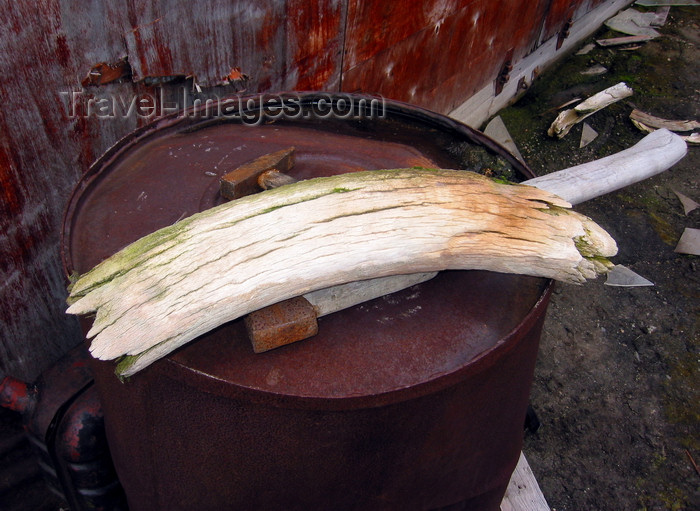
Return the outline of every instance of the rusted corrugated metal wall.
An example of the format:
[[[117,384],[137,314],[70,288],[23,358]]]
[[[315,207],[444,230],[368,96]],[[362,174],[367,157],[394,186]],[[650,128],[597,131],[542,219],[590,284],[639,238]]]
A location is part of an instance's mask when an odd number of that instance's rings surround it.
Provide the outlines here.
[[[0,27],[0,176],[2,198],[0,224],[0,373],[30,379],[81,339],[75,321],[64,315],[65,284],[58,251],[62,213],[73,185],[96,157],[122,136],[162,112],[164,106],[183,106],[182,94],[203,97],[246,91],[323,90],[375,93],[406,101],[446,113],[495,79],[507,59],[517,59],[531,52],[539,42],[558,35],[574,13],[581,14],[605,0],[438,0],[391,2],[380,0],[277,0],[192,2],[184,0],[40,0],[22,3],[3,0]],[[147,109],[138,111],[136,100],[144,100]]]

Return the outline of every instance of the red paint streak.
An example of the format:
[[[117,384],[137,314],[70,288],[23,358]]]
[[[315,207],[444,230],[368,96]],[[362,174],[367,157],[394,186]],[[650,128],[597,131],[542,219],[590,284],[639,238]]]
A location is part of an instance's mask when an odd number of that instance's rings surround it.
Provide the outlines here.
[[[288,72],[288,68],[284,59],[284,55],[275,55],[276,37],[285,35],[279,32],[283,26],[283,19],[279,14],[267,11],[259,28],[253,35],[255,40],[255,46],[249,63],[241,63],[255,66],[251,69],[245,68],[246,71],[253,79],[249,85],[249,92],[263,92],[273,88],[273,82],[285,81]],[[273,58],[268,58],[267,55],[273,55]],[[277,61],[282,59],[281,66]]]
[[[1,218],[9,220],[20,213],[24,205],[24,197],[17,185],[16,176],[16,171],[4,139],[0,144],[0,192],[2,199],[0,202],[0,211],[3,213]]]
[[[478,0],[449,0],[445,1],[429,0],[405,0],[401,2],[388,2],[381,0],[360,1],[353,0],[348,7],[347,48],[345,69],[355,66],[389,47],[393,46],[428,26],[433,27],[439,20],[480,1]]]
[[[70,59],[71,55],[70,50],[67,43],[66,36],[62,34],[56,37],[56,55],[58,63],[63,67],[68,67],[70,63]]]
[[[299,90],[328,90],[329,86],[337,82],[340,71],[343,36],[343,11],[340,3],[334,8],[330,5],[323,3],[290,0],[287,9],[296,14],[287,18],[287,44],[293,50],[292,62],[287,63],[296,70],[297,82],[295,87]]]
[[[8,376],[0,383],[0,406],[23,414],[30,413],[35,404],[35,392],[30,392],[28,385],[24,382],[15,378]]]

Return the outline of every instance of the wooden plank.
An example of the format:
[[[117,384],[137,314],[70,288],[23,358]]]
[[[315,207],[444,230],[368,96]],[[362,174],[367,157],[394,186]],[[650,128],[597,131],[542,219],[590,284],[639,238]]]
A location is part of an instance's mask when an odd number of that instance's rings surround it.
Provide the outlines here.
[[[521,452],[518,463],[512,475],[507,489],[501,505],[501,511],[550,511],[550,508],[526,459],[525,455]]]

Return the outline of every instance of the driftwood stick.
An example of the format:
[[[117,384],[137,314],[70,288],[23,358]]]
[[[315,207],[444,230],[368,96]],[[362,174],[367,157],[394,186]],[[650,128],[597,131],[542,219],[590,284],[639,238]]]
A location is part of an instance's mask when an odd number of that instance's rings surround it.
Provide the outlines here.
[[[390,275],[437,271],[445,269],[478,269],[532,275],[579,283],[611,267],[606,258],[617,253],[613,239],[591,220],[566,208],[571,205],[553,194],[528,186],[498,183],[469,171],[401,169],[352,173],[304,181],[243,198],[203,212],[144,237],[103,262],[77,280],[71,289],[69,314],[97,313],[88,337],[93,338],[90,350],[97,359],[112,359],[131,354],[117,370],[124,376],[131,375],[169,352],[217,326],[278,301],[339,284]]]

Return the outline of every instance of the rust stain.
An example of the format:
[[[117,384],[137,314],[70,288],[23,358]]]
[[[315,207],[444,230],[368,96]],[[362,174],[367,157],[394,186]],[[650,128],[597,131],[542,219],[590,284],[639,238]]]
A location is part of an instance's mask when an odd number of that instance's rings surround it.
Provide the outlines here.
[[[56,55],[58,63],[63,67],[67,67],[70,63],[71,53],[67,42],[66,35],[61,34],[56,37]]]
[[[510,48],[515,48],[514,61],[529,52],[536,43],[540,28],[542,7],[539,2],[525,3],[514,0],[479,0],[445,3],[437,1],[425,3],[421,12],[407,21],[409,5],[404,9],[403,4],[363,3],[361,7],[352,8],[349,15],[360,18],[348,20],[347,57],[343,71],[343,90],[371,92],[430,108],[445,113],[494,80],[502,67],[503,57]],[[380,37],[384,23],[398,25],[398,31],[384,38]],[[362,20],[369,12],[378,17],[377,27]],[[502,12],[517,13],[517,16],[503,16]]]
[[[2,211],[3,224],[11,218],[19,214],[24,206],[25,200],[24,196],[18,186],[16,171],[14,167],[13,161],[5,144],[3,142],[0,146],[0,193],[3,199],[0,203],[0,211]]]
[[[133,65],[138,67],[133,67],[132,72],[135,81],[139,81],[149,77],[155,77],[181,75],[188,75],[192,74],[189,70],[175,69],[173,56],[170,45],[180,39],[168,37],[168,27],[164,25],[164,18],[160,17],[150,22],[136,26],[127,34],[127,46],[130,55],[137,57],[137,61]],[[133,42],[130,46],[128,42],[133,37]]]
[[[101,62],[92,67],[81,83],[83,87],[104,85],[121,79],[130,77],[131,73],[131,69],[126,58],[123,58],[112,64]]]
[[[226,76],[222,77],[221,81],[213,85],[222,86],[233,85],[235,92],[242,92],[246,90],[250,79],[248,75],[242,72],[240,67],[233,67],[229,73]]]
[[[549,4],[547,12],[545,14],[541,39],[543,42],[558,34],[561,29],[565,26],[567,20],[571,18],[576,10],[582,5],[585,0],[552,0]]]

